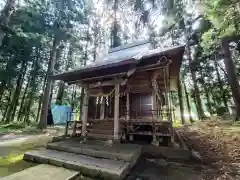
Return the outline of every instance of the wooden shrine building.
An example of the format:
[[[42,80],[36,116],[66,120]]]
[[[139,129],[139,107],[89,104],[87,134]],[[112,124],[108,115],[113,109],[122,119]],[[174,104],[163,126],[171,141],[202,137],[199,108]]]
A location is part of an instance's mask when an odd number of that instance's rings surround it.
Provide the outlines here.
[[[84,88],[84,99],[81,116],[82,127],[81,136],[88,137],[94,136],[96,138],[104,137],[108,139],[119,140],[121,139],[134,140],[134,136],[150,136],[152,139],[152,143],[156,143],[163,137],[173,137],[173,131],[171,113],[171,102],[169,99],[169,91],[176,91],[179,73],[185,47],[183,46],[177,46],[164,49],[160,48],[150,50],[149,43],[144,42],[127,45],[111,49],[105,57],[101,58],[94,63],[85,67],[64,73],[58,74],[52,76],[52,80],[61,80],[69,84],[77,84]]]

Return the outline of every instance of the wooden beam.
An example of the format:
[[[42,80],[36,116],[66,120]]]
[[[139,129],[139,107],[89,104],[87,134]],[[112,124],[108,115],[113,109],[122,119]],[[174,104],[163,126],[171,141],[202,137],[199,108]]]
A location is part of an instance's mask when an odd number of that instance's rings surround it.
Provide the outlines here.
[[[120,86],[121,85],[117,84],[115,86],[115,94],[114,109],[114,140],[117,141],[119,140],[119,96]]]
[[[85,137],[86,135],[87,122],[88,114],[88,105],[89,97],[88,86],[85,85],[84,88],[85,95],[84,93],[83,107],[81,108],[83,108],[82,113],[82,136]]]
[[[136,72],[136,68],[134,68],[130,70],[127,72],[127,77],[129,77]]]
[[[120,84],[122,86],[126,84],[128,79],[122,79],[118,80],[117,81],[115,80],[101,81],[95,83],[89,84],[89,88],[94,88],[106,86],[115,86],[115,84]]]
[[[154,64],[142,67],[137,68],[137,72],[145,71],[156,70],[162,69],[167,66],[168,68],[170,63],[171,64],[172,61],[169,59],[169,61],[165,64],[160,64],[162,65],[158,64]]]
[[[75,83],[82,84],[83,82],[88,83],[85,81],[89,81],[96,80],[100,79],[100,80],[104,78],[109,78],[113,77],[126,75],[126,72],[124,72],[122,73],[109,74],[107,75],[99,76],[88,78],[84,78],[80,80],[79,78],[79,80],[75,80],[67,82],[69,84],[77,84]]]
[[[106,81],[102,82],[100,81],[95,83],[89,84],[89,88],[94,88],[106,86],[114,86],[115,85],[113,80],[109,80],[111,81]]]

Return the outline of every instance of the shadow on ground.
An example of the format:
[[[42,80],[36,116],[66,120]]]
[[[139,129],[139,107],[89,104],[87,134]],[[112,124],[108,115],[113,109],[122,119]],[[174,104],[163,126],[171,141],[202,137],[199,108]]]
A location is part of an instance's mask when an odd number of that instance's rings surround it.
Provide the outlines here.
[[[176,162],[168,162],[167,160],[161,159],[142,159],[144,158],[140,159],[135,168],[133,168],[126,180],[200,180],[202,176],[202,170],[203,170],[201,166],[188,164],[184,163]]]

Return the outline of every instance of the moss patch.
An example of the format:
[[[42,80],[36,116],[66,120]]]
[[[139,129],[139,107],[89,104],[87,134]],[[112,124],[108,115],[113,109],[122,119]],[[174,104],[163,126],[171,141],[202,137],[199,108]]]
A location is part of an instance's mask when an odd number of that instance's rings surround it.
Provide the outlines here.
[[[6,176],[16,172],[18,172],[27,168],[31,167],[35,165],[34,163],[27,162],[23,160],[23,158],[24,152],[20,151],[20,152],[17,153],[17,152],[10,153],[7,157],[1,157],[0,160],[0,177]]]
[[[50,136],[46,136],[42,135],[33,137],[35,136],[28,139],[27,141],[19,143],[20,142],[15,142],[12,144],[8,144],[5,146],[0,147],[2,156],[0,156],[0,178],[20,171],[25,169],[36,165],[36,164],[24,161],[23,156],[25,152],[31,150],[41,147],[45,146],[47,142],[48,142],[53,138]]]
[[[10,154],[9,156],[0,158],[0,166],[5,166],[11,164],[13,164],[17,162],[22,160],[23,158],[24,153],[19,154],[15,155],[17,154]]]

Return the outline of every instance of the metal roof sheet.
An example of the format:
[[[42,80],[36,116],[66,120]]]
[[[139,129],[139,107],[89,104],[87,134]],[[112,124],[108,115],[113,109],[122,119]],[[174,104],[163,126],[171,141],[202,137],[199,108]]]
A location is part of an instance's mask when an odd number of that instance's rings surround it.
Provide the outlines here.
[[[109,53],[105,56],[86,66],[73,70],[66,72],[53,75],[56,76],[62,74],[78,71],[81,71],[90,70],[93,68],[103,68],[112,64],[117,64],[124,61],[129,60],[135,60],[137,61],[146,58],[159,55],[164,55],[164,54],[179,48],[183,48],[184,47],[183,45],[170,47],[164,48],[159,48],[150,50],[149,42],[135,46],[131,46],[130,48],[120,49],[116,51],[113,51]]]

